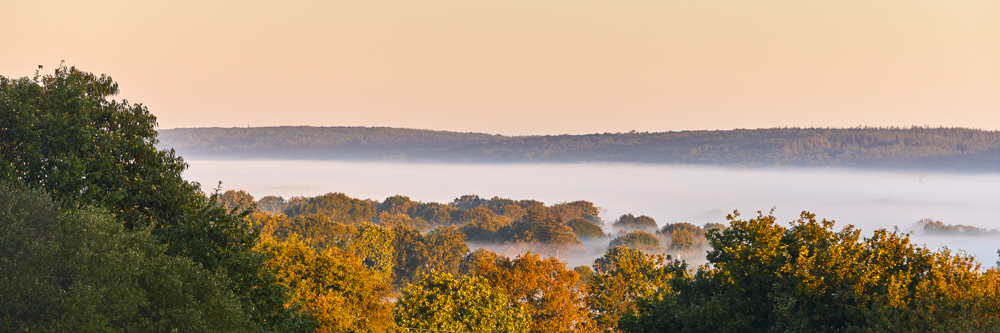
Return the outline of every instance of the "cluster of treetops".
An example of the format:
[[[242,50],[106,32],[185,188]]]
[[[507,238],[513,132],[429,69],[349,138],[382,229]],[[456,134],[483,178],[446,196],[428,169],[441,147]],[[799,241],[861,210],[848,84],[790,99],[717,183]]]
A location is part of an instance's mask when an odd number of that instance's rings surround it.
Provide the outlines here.
[[[959,224],[955,225],[945,223],[940,221],[929,219],[923,219],[914,224],[917,229],[922,231],[924,235],[945,236],[1000,236],[1000,230],[994,229],[989,229]]]
[[[826,166],[920,170],[993,171],[1000,160],[1000,132],[963,128],[897,127],[742,129],[706,131],[604,133],[583,135],[511,136],[380,127],[304,127],[216,128],[180,128],[161,131],[161,147],[172,147],[192,157],[233,158],[430,161],[451,162],[624,162],[762,167],[775,166]]]
[[[330,230],[341,230],[343,225],[371,223],[385,228],[416,231],[422,233],[434,230],[452,230],[461,234],[465,242],[483,244],[535,244],[538,251],[559,255],[582,251],[584,242],[626,246],[654,253],[697,250],[703,249],[707,243],[705,233],[707,229],[725,227],[719,223],[709,223],[703,227],[684,222],[668,223],[659,229],[654,218],[643,215],[624,214],[611,223],[611,229],[617,232],[605,234],[605,222],[598,216],[600,208],[587,201],[575,201],[548,206],[536,200],[515,200],[496,197],[485,199],[477,195],[462,196],[447,204],[414,201],[400,194],[380,201],[353,198],[341,193],[330,193],[314,197],[295,197],[288,200],[275,196],[266,196],[257,201],[245,191],[229,190],[219,195],[220,204],[231,210],[240,211],[249,209],[261,214],[252,215],[254,223],[268,234],[285,235],[294,233],[321,242],[331,237]]]
[[[700,228],[708,245],[706,265],[694,267],[663,254],[626,246],[612,246],[589,267],[568,268],[558,258],[530,253],[509,257],[481,249],[469,251],[466,233],[450,221],[466,212],[478,216],[461,227],[484,221],[478,237],[524,240],[580,238],[570,221],[584,221],[591,205],[572,203],[549,206],[470,197],[435,209],[448,212],[449,222],[400,197],[376,203],[334,200],[338,194],[287,202],[280,213],[269,213],[266,199],[257,200],[258,207],[228,209],[238,192],[205,194],[198,184],[183,180],[184,162],[171,151],[156,150],[155,118],[141,105],[107,99],[118,91],[111,78],[60,66],[52,75],[0,80],[0,270],[0,331],[81,332],[386,332],[415,331],[482,332],[768,332],[783,331],[846,332],[953,331],[992,332],[1000,330],[1000,270],[983,268],[971,257],[946,250],[933,251],[911,243],[907,234],[878,229],[868,238],[850,225],[835,231],[834,223],[806,213],[786,226],[767,213],[746,220],[734,212],[726,225]],[[647,219],[625,217],[625,223],[642,225]],[[677,224],[669,232],[685,229],[695,227]],[[516,206],[524,212],[504,216]],[[323,210],[345,202],[332,213]],[[494,209],[489,203],[512,205]]]

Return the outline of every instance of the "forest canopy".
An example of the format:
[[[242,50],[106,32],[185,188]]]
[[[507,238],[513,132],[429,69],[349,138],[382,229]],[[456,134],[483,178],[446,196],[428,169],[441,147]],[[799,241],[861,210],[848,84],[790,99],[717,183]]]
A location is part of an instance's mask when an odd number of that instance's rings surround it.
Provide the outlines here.
[[[770,214],[744,220],[735,211],[725,222],[699,226],[683,222],[658,223],[646,215],[624,214],[608,226],[599,216],[601,208],[586,200],[548,204],[536,200],[464,195],[448,203],[420,202],[399,194],[382,200],[360,199],[336,192],[314,197],[255,197],[241,190],[207,192],[180,176],[187,165],[174,151],[156,149],[155,118],[144,106],[111,99],[119,90],[112,79],[61,65],[52,75],[0,80],[0,273],[0,331],[203,332],[374,332],[424,331],[501,332],[764,332],[787,331],[830,332],[996,332],[1000,326],[1000,270],[983,268],[972,256],[911,244],[908,234],[880,229],[865,237],[850,224],[835,230],[835,223],[806,212],[785,227]],[[511,138],[457,133],[431,133],[409,130],[427,143],[447,145],[471,136],[487,147]],[[919,136],[936,131],[946,141],[956,139],[955,133],[972,133],[962,140],[989,142],[993,132],[950,129],[889,129]],[[944,233],[993,233],[979,228],[927,220],[923,230]],[[359,144],[393,145],[409,139],[407,135],[369,136]],[[597,258],[583,265],[568,266],[565,258],[584,252]],[[961,147],[973,155],[993,148],[986,144]],[[707,262],[696,267],[682,259],[700,256]],[[346,137],[366,134],[363,128]]]
[[[1000,161],[1000,132],[964,128],[897,127],[822,128],[784,128],[701,131],[608,133],[579,135],[512,136],[381,127],[286,127],[247,128],[179,128],[160,131],[160,147],[176,149],[189,157],[233,159],[256,158],[280,159],[429,161],[450,162],[625,162],[756,167],[783,166],[828,166],[874,168],[992,171]]]

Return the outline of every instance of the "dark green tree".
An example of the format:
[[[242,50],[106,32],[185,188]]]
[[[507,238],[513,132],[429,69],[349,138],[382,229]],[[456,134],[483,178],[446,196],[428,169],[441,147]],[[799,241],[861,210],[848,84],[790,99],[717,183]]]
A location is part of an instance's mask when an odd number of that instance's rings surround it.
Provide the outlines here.
[[[468,247],[464,242],[466,236],[455,227],[438,228],[423,236],[418,230],[407,228],[392,228],[395,235],[395,251],[393,256],[394,268],[394,283],[396,287],[401,289],[407,285],[414,283],[425,275],[431,272],[449,273],[454,275],[459,273],[459,268],[468,251]]]
[[[585,219],[579,218],[568,221],[566,225],[571,228],[576,235],[581,239],[593,239],[602,238],[606,236],[600,226]]]
[[[127,231],[115,217],[102,209],[92,208],[61,208],[40,190],[16,191],[5,185],[0,185],[0,273],[0,331],[127,332],[222,332],[252,330],[252,323],[239,298],[232,292],[224,275],[211,273],[186,257],[166,255],[164,246],[151,235],[148,226]]]
[[[693,277],[679,277],[671,280],[670,287],[638,303],[637,310],[621,319],[620,328],[628,332],[672,331],[683,332],[766,332],[789,331],[830,332],[995,332],[1000,324],[1000,317],[995,310],[1000,303],[1000,273],[996,269],[982,270],[972,257],[952,254],[946,249],[936,252],[911,244],[908,236],[897,231],[876,230],[871,238],[860,238],[860,232],[849,225],[840,231],[833,231],[834,221],[817,221],[814,215],[804,212],[788,229],[778,225],[772,215],[761,215],[749,220],[737,219],[738,214],[730,215],[730,227],[722,231],[714,229],[707,233],[712,248],[707,257],[711,265],[702,266]]]
[[[284,290],[263,269],[263,258],[251,251],[258,235],[245,216],[230,214],[217,200],[202,193],[199,184],[185,181],[180,174],[188,166],[174,152],[156,149],[155,117],[144,106],[111,99],[118,91],[118,85],[107,75],[98,76],[70,67],[60,66],[53,74],[29,78],[11,79],[0,76],[0,162],[0,180],[45,190],[66,207],[96,206],[105,208],[128,229],[152,227],[151,234],[164,244],[168,255],[188,257],[212,272],[228,276],[229,284],[261,329],[275,328],[288,329],[295,325],[290,312],[284,308]]]
[[[656,222],[650,217],[643,215],[636,217],[631,214],[622,214],[613,224],[613,228],[616,230],[624,229],[625,230],[645,230],[652,231],[657,229]]]
[[[622,246],[640,250],[649,253],[653,253],[662,252],[662,248],[660,248],[659,240],[652,234],[648,232],[640,230],[636,230],[616,238],[610,242],[609,247],[613,247]]]

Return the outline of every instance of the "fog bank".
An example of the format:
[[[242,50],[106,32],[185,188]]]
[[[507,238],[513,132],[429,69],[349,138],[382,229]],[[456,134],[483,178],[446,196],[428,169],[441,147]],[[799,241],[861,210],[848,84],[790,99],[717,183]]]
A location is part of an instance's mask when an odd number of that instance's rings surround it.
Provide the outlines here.
[[[590,201],[603,208],[601,216],[608,224],[624,212],[652,216],[661,226],[668,222],[724,222],[727,214],[738,209],[746,218],[774,207],[779,222],[793,221],[803,209],[815,213],[817,217],[836,220],[839,227],[852,223],[869,235],[873,229],[898,227],[904,231],[920,219],[930,218],[952,224],[963,224],[991,229],[1000,228],[1000,219],[993,209],[1000,199],[1000,174],[933,174],[922,176],[899,172],[846,170],[840,169],[735,169],[731,168],[599,163],[575,164],[421,164],[278,160],[228,161],[190,160],[191,168],[184,173],[186,179],[201,182],[207,190],[222,180],[224,189],[244,189],[258,198],[265,195],[296,196],[313,196],[330,192],[342,192],[353,197],[381,200],[398,193],[416,200],[446,203],[464,194],[517,199],[535,199],[549,204],[578,200]],[[992,237],[959,240],[915,235],[914,240],[936,248],[944,245],[973,253],[983,264],[994,265],[1000,243]]]

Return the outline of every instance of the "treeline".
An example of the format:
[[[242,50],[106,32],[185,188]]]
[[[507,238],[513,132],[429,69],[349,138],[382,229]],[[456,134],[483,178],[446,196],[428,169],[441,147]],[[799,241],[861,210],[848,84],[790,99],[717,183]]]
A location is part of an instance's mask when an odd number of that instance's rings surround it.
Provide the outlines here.
[[[536,200],[518,200],[496,197],[486,199],[476,195],[464,195],[446,204],[415,201],[401,195],[389,197],[382,201],[353,198],[341,193],[330,193],[314,197],[295,197],[287,200],[276,196],[266,196],[256,201],[249,193],[239,190],[229,190],[219,195],[220,203],[232,211],[239,211],[253,207],[259,213],[269,213],[268,218],[258,218],[257,224],[265,233],[286,236],[290,234],[300,235],[322,244],[330,237],[331,230],[344,230],[345,226],[369,223],[387,228],[406,229],[424,233],[434,230],[455,230],[468,243],[494,246],[518,252],[528,249],[537,253],[558,256],[579,255],[595,248],[622,246],[639,249],[649,253],[670,254],[699,254],[708,246],[705,236],[707,229],[724,229],[723,225],[716,223],[697,226],[684,222],[666,223],[661,229],[653,218],[643,215],[623,214],[607,227],[599,215],[600,208],[591,202],[582,200],[548,205]]]
[[[954,225],[931,219],[923,219],[914,224],[914,227],[922,231],[924,235],[941,236],[1000,236],[1000,230],[981,228],[973,226],[969,226],[960,224]]]
[[[972,257],[943,250],[936,252],[911,243],[908,234],[878,230],[868,239],[851,226],[835,231],[833,221],[819,220],[806,212],[789,227],[780,226],[771,214],[744,220],[735,212],[725,224],[666,223],[662,228],[649,216],[623,214],[610,225],[615,234],[605,234],[596,206],[584,200],[547,206],[537,201],[462,196],[447,204],[415,202],[400,195],[380,201],[355,199],[339,193],[287,200],[272,195],[256,201],[244,191],[228,191],[220,196],[222,203],[235,210],[264,206],[281,208],[280,212],[257,211],[252,218],[261,230],[274,262],[273,267],[296,294],[306,287],[300,306],[311,310],[330,331],[378,327],[385,331],[400,328],[478,332],[502,331],[515,332],[614,331],[767,332],[791,330],[845,332],[879,331],[992,332],[1000,330],[1000,315],[991,309],[1000,304],[1000,270],[982,270]],[[581,246],[581,238],[608,243],[594,264],[568,268],[559,253]],[[548,257],[531,252],[512,256],[467,246],[471,234],[484,241],[513,245],[538,244],[553,250]],[[333,260],[354,261],[353,277],[328,277],[338,273],[300,253],[322,253]],[[330,288],[329,282],[341,278],[379,282],[360,290]],[[664,253],[688,254],[707,252],[707,265],[695,268]],[[328,298],[357,300],[369,294],[356,310],[345,305],[331,310],[314,303]],[[378,302],[394,298],[395,304]],[[496,226],[485,231],[482,225]]]
[[[770,166],[825,166],[986,171],[992,172],[1000,161],[1000,132],[961,128],[897,127],[743,129],[720,131],[642,132],[541,136],[508,136],[378,127],[264,127],[260,128],[182,128],[161,131],[161,147],[171,147],[197,158],[242,158],[475,162],[625,162],[763,167]]]
[[[600,228],[601,220],[587,213],[598,211],[592,203],[581,201],[548,206],[531,200],[485,199],[469,194],[446,204],[414,202],[398,195],[382,201],[359,200],[336,193],[287,201],[268,196],[256,202],[284,202],[284,213],[256,212],[253,219],[262,230],[274,268],[295,293],[309,296],[296,299],[303,309],[310,309],[330,331],[369,329],[388,331],[397,328],[477,332],[602,332],[613,331],[636,332],[767,332],[793,330],[841,332],[897,331],[951,331],[994,332],[1000,329],[1000,316],[992,308],[1000,304],[1000,272],[995,267],[984,271],[973,258],[945,250],[934,252],[910,242],[908,234],[879,230],[867,239],[851,226],[835,231],[833,222],[805,213],[789,227],[783,227],[769,214],[745,220],[733,213],[726,224],[667,223],[660,229],[651,217],[624,214],[611,225],[619,233],[594,235],[611,243],[591,265],[570,268],[555,256],[544,257],[532,252],[508,256],[481,248],[473,250],[467,246],[468,234],[481,234],[477,221],[505,220],[497,230],[514,225],[534,226],[536,230],[564,227],[566,238],[520,237],[530,231],[489,239],[507,244],[535,242],[552,246],[575,246],[582,238],[559,214],[577,216],[569,220]],[[696,268],[662,253],[695,248],[707,253],[707,265]],[[229,191],[220,196],[229,207],[240,209],[238,202],[253,203],[252,197],[240,191]],[[414,224],[431,206],[433,211],[450,211],[452,218],[429,224]],[[362,289],[330,288],[330,280],[369,281]],[[317,252],[333,261],[354,261],[353,268],[319,262],[311,258]],[[322,307],[330,299],[350,300],[336,308]],[[345,212],[366,212],[369,221]],[[497,207],[521,207],[498,212]],[[473,211],[476,219],[464,220]],[[394,303],[378,302],[394,298]]]
[[[309,198],[254,198],[239,191],[204,193],[200,186],[179,177],[186,164],[171,151],[156,150],[155,118],[142,106],[107,99],[118,91],[112,79],[61,66],[54,74],[13,80],[0,76],[0,296],[0,332],[384,332],[417,331],[484,332],[763,332],[786,331],[845,332],[953,331],[994,332],[1000,328],[1000,270],[982,268],[970,257],[945,250],[935,251],[910,243],[908,235],[879,229],[866,239],[851,225],[836,232],[833,223],[806,213],[786,228],[768,214],[745,220],[733,213],[726,224],[693,225],[675,222],[659,228],[650,217],[625,214],[610,224],[615,234],[607,235],[593,203],[581,201],[550,205],[534,201],[463,196],[448,204],[415,202],[399,195],[380,201],[360,200],[336,193]],[[589,265],[570,268],[556,256],[592,238],[615,243]],[[472,234],[492,244],[557,244],[554,257],[535,254],[506,255],[465,244]],[[704,246],[708,263],[696,268],[662,253]]]

